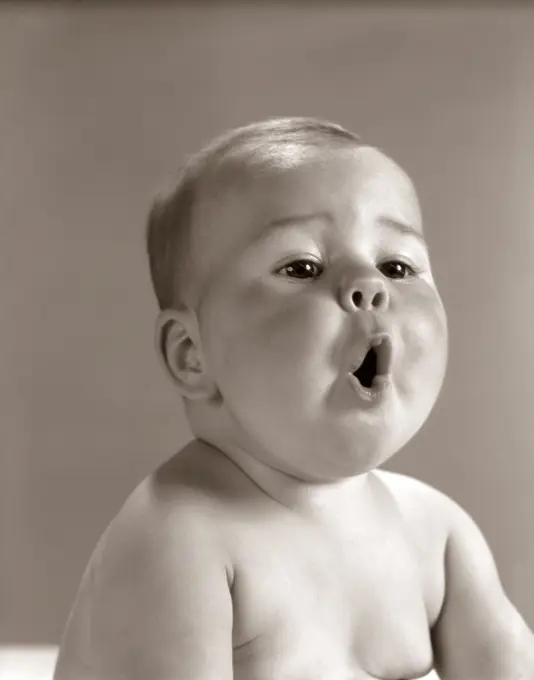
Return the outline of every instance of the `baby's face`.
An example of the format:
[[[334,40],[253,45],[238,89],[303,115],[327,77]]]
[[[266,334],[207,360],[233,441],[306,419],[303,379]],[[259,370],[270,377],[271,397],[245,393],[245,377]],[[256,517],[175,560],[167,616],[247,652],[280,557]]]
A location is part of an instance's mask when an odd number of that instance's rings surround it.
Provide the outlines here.
[[[288,170],[270,170],[254,176],[244,174],[211,205],[207,202],[199,212],[200,231],[193,254],[199,262],[202,288],[198,314],[203,353],[212,376],[218,386],[234,443],[266,464],[305,480],[330,481],[373,470],[406,443],[423,424],[435,402],[443,380],[447,353],[447,332],[445,312],[431,274],[429,258],[422,235],[420,208],[411,182],[396,164],[377,150],[365,147],[329,153]],[[372,345],[376,346],[361,371],[354,375]]]

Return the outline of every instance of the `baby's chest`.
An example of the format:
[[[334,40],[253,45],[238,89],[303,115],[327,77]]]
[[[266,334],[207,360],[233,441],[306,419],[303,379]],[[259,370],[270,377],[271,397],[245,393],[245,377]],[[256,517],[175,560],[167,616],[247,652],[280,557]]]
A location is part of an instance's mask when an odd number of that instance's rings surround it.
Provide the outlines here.
[[[395,680],[422,675],[432,667],[432,656],[428,618],[419,567],[401,539],[347,545],[309,540],[305,537],[294,536],[292,542],[276,541],[255,542],[237,570],[232,593],[234,605],[234,654],[237,679],[240,665],[247,671],[243,676],[261,680],[265,677],[290,678],[301,680],[349,678],[357,680],[373,677]]]

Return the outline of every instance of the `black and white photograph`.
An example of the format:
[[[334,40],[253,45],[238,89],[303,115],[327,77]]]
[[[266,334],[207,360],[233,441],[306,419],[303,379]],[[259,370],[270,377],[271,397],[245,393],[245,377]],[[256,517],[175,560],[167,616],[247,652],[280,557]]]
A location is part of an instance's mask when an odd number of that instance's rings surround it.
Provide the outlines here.
[[[534,3],[505,1],[133,0],[19,0],[0,4],[0,680],[534,680],[534,267]]]

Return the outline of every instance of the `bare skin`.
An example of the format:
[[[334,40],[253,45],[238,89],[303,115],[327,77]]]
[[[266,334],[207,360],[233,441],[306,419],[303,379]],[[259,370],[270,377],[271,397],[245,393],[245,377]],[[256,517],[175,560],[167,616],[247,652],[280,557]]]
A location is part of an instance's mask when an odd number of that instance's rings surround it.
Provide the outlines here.
[[[272,678],[352,680],[417,678],[429,672],[433,664],[430,630],[440,611],[444,590],[443,557],[446,534],[445,520],[431,505],[439,503],[425,486],[384,473],[370,474],[363,497],[332,509],[297,512],[273,500],[223,454],[198,440],[140,485],[109,529],[87,573],[62,649],[57,677],[106,679],[147,677],[142,670],[147,648],[160,678],[234,678],[238,680],[265,680]],[[191,621],[184,636],[182,610],[193,606],[192,620],[203,610],[205,617],[197,638]],[[155,593],[169,573],[185,575],[159,597]],[[192,584],[186,563],[194,558],[198,589]],[[222,591],[213,599],[211,581],[219,578]],[[205,534],[202,538],[182,535],[180,529]],[[171,668],[186,661],[179,675],[172,675]],[[90,611],[91,639],[83,621]],[[171,630],[174,642],[171,648],[163,642]],[[416,496],[427,503],[427,511],[423,512]],[[198,515],[189,519],[184,506]],[[145,572],[137,566],[138,552]],[[410,509],[418,503],[417,518]],[[217,546],[201,544],[209,538]],[[165,614],[176,619],[170,626]],[[188,523],[202,523],[202,530]],[[170,598],[165,607],[160,597]],[[186,552],[196,550],[195,558]]]
[[[244,680],[290,679],[295,680],[404,680],[426,676],[440,660],[436,653],[447,578],[445,555],[447,540],[463,528],[450,499],[412,478],[385,472],[370,473],[357,503],[349,499],[337,506],[296,512],[268,496],[228,458],[209,445],[196,440],[139,486],[106,532],[88,567],[63,642],[55,679],[106,680],[153,678],[209,678]],[[490,584],[494,592],[483,597],[494,602],[488,612],[516,636],[508,644],[526,660],[532,637],[494,578]],[[459,680],[524,677],[502,673],[512,667],[507,657],[495,659],[491,676],[477,657],[473,670],[439,676]],[[491,622],[477,622],[476,636],[492,638]],[[461,634],[470,634],[466,621]],[[507,650],[505,636],[500,650]]]
[[[447,350],[446,317],[430,268],[415,191],[403,171],[379,151],[365,148],[326,156],[288,171],[236,176],[222,201],[206,202],[198,212],[199,224],[218,223],[217,235],[202,229],[193,249],[202,283],[194,312],[163,311],[158,321],[157,342],[163,365],[187,403],[187,414],[196,439],[137,488],[102,538],[87,569],[62,642],[55,680],[409,680],[424,676],[435,666],[442,680],[525,680],[534,677],[534,637],[502,590],[491,554],[474,521],[450,499],[418,481],[376,469],[416,434],[435,403],[444,375]],[[374,341],[379,342],[379,387],[365,390],[352,372]]]

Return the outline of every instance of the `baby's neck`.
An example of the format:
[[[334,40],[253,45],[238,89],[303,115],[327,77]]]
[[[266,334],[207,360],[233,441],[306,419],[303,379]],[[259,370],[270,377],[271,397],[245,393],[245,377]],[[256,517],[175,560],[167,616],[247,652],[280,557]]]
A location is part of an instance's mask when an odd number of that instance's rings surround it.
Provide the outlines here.
[[[217,442],[211,442],[202,437],[201,441],[215,448],[228,458],[236,465],[268,496],[278,503],[296,512],[312,515],[336,514],[343,511],[349,504],[352,508],[360,500],[368,499],[370,473],[363,473],[353,477],[332,481],[305,480],[266,464],[240,446]]]

